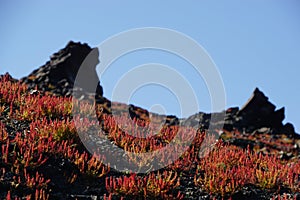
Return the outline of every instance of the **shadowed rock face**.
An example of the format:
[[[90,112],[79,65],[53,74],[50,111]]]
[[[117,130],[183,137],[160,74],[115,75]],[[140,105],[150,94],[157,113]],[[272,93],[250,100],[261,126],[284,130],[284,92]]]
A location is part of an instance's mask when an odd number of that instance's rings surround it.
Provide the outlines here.
[[[47,63],[31,73],[27,76],[20,80],[28,85],[29,89],[33,89],[36,87],[41,90],[51,92],[58,95],[67,96],[71,96],[77,74],[80,67],[83,72],[85,78],[82,78],[76,82],[75,89],[79,88],[89,93],[95,93],[101,96],[103,95],[103,90],[100,84],[96,71],[96,66],[99,62],[98,57],[99,53],[97,48],[93,49],[86,44],[77,43],[70,41],[66,46],[66,47],[57,52],[52,55]],[[85,60],[88,55],[89,60]]]
[[[250,127],[250,126],[259,127],[264,127],[262,126],[269,127],[277,128],[283,127],[282,122],[285,116],[284,115],[284,108],[275,111],[276,107],[270,102],[269,102],[267,97],[266,97],[257,87],[248,101],[241,109],[236,115],[240,117],[244,120],[242,122],[246,124],[240,124],[242,125]]]
[[[283,121],[285,117],[284,112],[284,107],[283,107],[278,110],[276,110],[276,106],[272,104],[264,94],[257,88],[256,88],[253,93],[252,95],[244,106],[238,111],[237,116],[237,117],[241,119],[238,124],[236,121],[236,124],[240,127],[244,127],[250,129],[250,131],[254,131],[254,130],[262,127],[266,127],[275,129],[277,131],[282,131],[283,127],[283,125],[282,121]]]

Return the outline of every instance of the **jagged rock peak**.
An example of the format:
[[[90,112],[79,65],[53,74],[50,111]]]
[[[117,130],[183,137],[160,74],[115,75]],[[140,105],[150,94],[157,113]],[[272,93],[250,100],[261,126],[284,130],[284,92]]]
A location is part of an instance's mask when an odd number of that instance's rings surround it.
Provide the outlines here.
[[[294,136],[299,136],[295,132],[294,126],[290,123],[282,124],[285,117],[285,108],[283,107],[277,110],[276,111],[276,106],[272,104],[264,94],[256,87],[252,95],[244,106],[239,111],[237,115],[241,118],[239,126],[243,127],[247,127],[252,130],[262,127],[267,127],[272,128],[275,132],[284,133],[289,136],[293,137]]]
[[[265,96],[263,92],[262,92],[257,88],[255,88],[255,89],[251,96],[248,100],[240,110],[238,114],[238,115],[242,115],[245,113],[252,112],[256,112],[261,107],[265,107],[265,110],[271,112],[273,112],[274,111],[276,107],[270,102],[269,103],[268,97]]]
[[[285,117],[285,111],[284,106],[276,111],[276,106],[269,101],[268,97],[256,87],[251,96],[244,106],[240,109],[236,107],[234,108],[229,108],[226,113],[224,121],[224,129],[228,130],[232,130],[233,128],[250,133],[255,131],[261,128],[267,128],[271,129],[273,133],[282,133],[294,138],[296,135],[294,127],[291,123],[283,124],[283,121]],[[204,126],[206,129],[209,126],[211,117],[210,114],[202,113],[201,112],[191,116],[184,121],[184,124],[191,126],[197,127]]]
[[[239,111],[237,115],[241,117],[244,121],[248,127],[271,127],[277,129],[281,129],[283,125],[282,122],[283,121],[285,117],[284,112],[284,108],[282,108],[278,110],[276,110],[276,106],[270,102],[263,92],[262,92],[257,88],[256,88],[253,93],[252,95],[246,103]]]
[[[79,42],[69,41],[65,48],[62,49],[50,56],[51,61],[59,60],[64,58],[64,59],[71,56],[78,56],[77,59],[82,60],[81,63],[83,60],[92,49],[92,48],[85,43],[83,43],[83,44]],[[75,59],[74,57],[73,59]]]
[[[76,42],[70,41],[64,48],[55,53],[50,57],[50,61],[47,61],[46,64],[35,70],[27,76],[21,79],[21,81],[25,82],[30,89],[36,86],[41,90],[45,91],[49,91],[56,95],[69,96],[71,95],[74,87],[82,89],[86,92],[91,93],[95,93],[101,96],[103,95],[103,90],[100,84],[96,71],[96,66],[99,62],[98,57],[99,53],[97,48],[92,48],[85,43]],[[80,67],[82,67],[86,77],[88,77],[88,80],[77,80],[77,85],[74,85],[76,77]],[[89,56],[89,61],[84,62],[87,56]]]

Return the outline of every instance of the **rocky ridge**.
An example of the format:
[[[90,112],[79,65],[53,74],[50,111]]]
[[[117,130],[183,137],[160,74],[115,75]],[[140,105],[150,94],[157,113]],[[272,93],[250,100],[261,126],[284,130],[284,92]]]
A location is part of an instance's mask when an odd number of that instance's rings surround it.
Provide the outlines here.
[[[85,96],[96,96],[96,100],[98,104],[102,104],[105,112],[111,113],[111,108],[112,102],[103,96],[103,89],[97,76],[95,68],[98,62],[98,52],[92,57],[91,62],[82,64],[90,52],[97,50],[87,45],[70,41],[65,47],[50,57],[50,61],[46,62],[46,64],[35,70],[27,76],[20,80],[27,84],[30,90],[37,88],[40,90],[62,96],[71,96],[73,91],[82,90]],[[233,107],[226,110],[224,119],[220,118],[219,123],[224,124],[224,129],[230,131],[234,129],[244,132],[250,133],[259,130],[266,130],[273,134],[284,133],[290,138],[299,137],[291,123],[282,124],[285,117],[283,108],[276,110],[276,106],[270,102],[268,98],[257,87],[251,96],[244,106],[240,109],[237,107]],[[191,126],[197,128],[201,127],[207,129],[209,126],[212,114],[218,118],[218,115],[222,116],[222,113],[207,113],[199,112],[185,119],[179,119],[175,116],[159,116],[165,118],[166,124],[174,125],[179,123],[184,126]],[[129,112],[130,116],[145,120],[149,120],[149,112],[145,109],[132,105],[126,105],[118,102],[118,109]],[[83,88],[90,88],[84,80],[76,86],[74,82],[79,69],[81,65],[83,65],[84,71],[89,78],[90,85],[97,86],[95,91],[88,91]],[[157,114],[153,113],[153,115],[158,116]]]
[[[51,93],[58,96],[71,96],[74,91],[78,94],[87,99],[95,99],[98,104],[102,106],[104,112],[111,114],[125,112],[129,113],[130,117],[146,121],[163,119],[166,125],[177,125],[193,127],[197,129],[208,129],[212,116],[221,120],[213,122],[216,125],[224,124],[223,130],[220,130],[220,138],[224,141],[231,144],[245,148],[249,147],[253,150],[267,154],[277,154],[283,159],[299,159],[300,151],[300,137],[295,131],[293,125],[289,123],[283,125],[284,113],[284,108],[277,109],[261,91],[257,87],[254,91],[252,95],[243,107],[239,108],[237,107],[229,108],[223,113],[207,113],[199,112],[185,119],[179,119],[175,116],[165,116],[151,113],[145,109],[132,105],[127,105],[122,103],[112,102],[103,96],[103,91],[99,79],[95,76],[95,66],[99,61],[95,59],[92,63],[83,64],[86,56],[94,50],[86,44],[77,43],[70,41],[66,47],[51,56],[50,60],[46,64],[35,70],[29,75],[21,79],[21,82],[26,83],[33,94],[36,88],[40,91],[46,93]],[[66,199],[66,192],[69,199],[98,199],[99,194],[103,193],[105,186],[94,186],[89,183],[80,180],[70,188],[61,181],[62,171],[68,171],[68,161],[64,160],[49,160],[50,165],[45,166],[45,174],[50,173],[53,183],[53,197],[60,199]],[[272,193],[260,189],[251,185],[243,187],[238,193],[233,195],[232,199],[271,199]],[[188,199],[211,199],[210,195],[194,187],[192,175],[183,176],[181,181],[182,185],[181,191],[188,196]],[[85,91],[84,88],[90,88],[90,85],[86,85],[82,82],[76,86],[75,79],[79,69],[82,64],[85,68],[86,72],[91,74],[92,85],[97,85],[96,91]],[[30,126],[25,121],[21,123],[20,121],[12,122],[8,119],[6,124],[10,132],[22,131]],[[121,175],[115,171],[111,171],[110,176]],[[11,77],[10,77],[10,81],[19,81]],[[94,51],[96,57],[99,52]],[[282,142],[282,146],[278,145]]]
[[[199,112],[184,119],[180,119],[173,115],[160,115],[155,113],[151,113],[145,109],[134,105],[127,105],[123,103],[113,102],[103,96],[103,90],[95,71],[96,66],[99,62],[98,58],[99,54],[96,48],[92,48],[87,45],[70,41],[65,47],[52,55],[46,64],[35,70],[27,76],[20,80],[27,84],[30,89],[38,88],[40,90],[51,93],[58,96],[71,96],[74,91],[78,98],[95,100],[97,104],[101,107],[104,113],[113,114],[127,113],[132,119],[135,118],[147,122],[156,123],[162,125],[176,125],[192,127],[197,130],[202,129],[209,129],[215,131],[215,127],[219,128],[219,137],[229,144],[245,148],[249,147],[265,154],[275,154],[282,158],[289,159],[293,158],[296,159],[300,156],[300,135],[295,132],[294,126],[290,123],[282,124],[285,117],[284,111],[284,107],[279,109],[265,96],[263,92],[256,88],[247,102],[241,108],[237,107],[232,107],[221,113],[209,113]],[[90,85],[85,85],[88,84],[84,80],[75,85],[74,81],[81,66],[90,79]],[[96,91],[89,91],[88,89],[96,87]],[[89,55],[89,63],[84,59]]]
[[[274,134],[278,134],[283,133],[290,137],[298,137],[292,124],[290,123],[282,124],[285,117],[284,111],[284,107],[277,110],[275,105],[270,102],[263,92],[256,88],[251,96],[244,106],[240,109],[237,107],[233,107],[226,110],[225,114],[224,125],[224,129],[231,131],[234,129],[244,132],[251,133],[257,130],[263,130],[262,127],[266,130],[270,131]],[[202,113],[204,112],[200,112],[196,114],[189,117],[182,121],[184,125],[195,127],[200,125],[206,128],[208,128],[212,114]],[[213,114],[218,115],[218,112]]]

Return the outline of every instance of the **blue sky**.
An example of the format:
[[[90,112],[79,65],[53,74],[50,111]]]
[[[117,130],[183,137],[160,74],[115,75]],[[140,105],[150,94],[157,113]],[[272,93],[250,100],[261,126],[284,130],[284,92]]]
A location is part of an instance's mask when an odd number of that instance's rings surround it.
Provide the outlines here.
[[[295,125],[297,132],[300,132],[300,121],[298,115],[300,111],[300,86],[299,82],[300,62],[300,3],[296,0],[283,0],[273,1],[269,0],[233,1],[187,1],[179,3],[174,1],[158,1],[154,0],[145,2],[139,1],[52,1],[47,2],[37,1],[0,1],[0,74],[8,72],[17,78],[25,76],[48,60],[50,55],[62,48],[71,40],[85,42],[92,46],[96,46],[110,36],[129,29],[145,27],[159,27],[173,29],[189,36],[205,48],[219,69],[226,89],[227,107],[236,106],[240,107],[247,101],[255,87],[259,87],[278,108],[285,106],[286,110],[286,122],[291,122]],[[172,55],[156,51],[145,51],[131,54],[119,59],[105,75],[101,81],[104,88],[105,96],[110,97],[112,88],[119,77],[128,70],[140,64],[150,62],[157,62],[173,66],[190,80],[198,95],[200,103],[200,110],[210,112],[210,102],[208,93],[203,80],[195,80],[192,71],[187,70],[188,64]],[[163,105],[168,114],[178,114],[178,109],[176,100],[169,91],[157,86],[148,86],[135,92],[131,100],[132,103],[148,108],[157,103]]]

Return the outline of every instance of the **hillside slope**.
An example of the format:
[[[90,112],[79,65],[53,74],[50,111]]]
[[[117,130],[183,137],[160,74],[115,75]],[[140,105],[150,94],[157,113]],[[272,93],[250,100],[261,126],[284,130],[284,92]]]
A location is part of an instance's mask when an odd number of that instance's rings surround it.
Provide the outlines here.
[[[169,199],[228,199],[272,199],[287,198],[296,199],[300,190],[300,163],[299,159],[300,139],[291,123],[283,124],[285,108],[277,109],[257,87],[243,107],[228,108],[225,112],[225,119],[221,118],[222,113],[206,113],[195,111],[195,114],[185,119],[180,119],[175,116],[165,116],[156,114],[139,107],[111,101],[104,97],[103,90],[94,68],[97,59],[85,68],[91,79],[91,83],[80,82],[76,86],[74,82],[78,70],[85,57],[93,50],[86,44],[77,43],[70,41],[65,48],[54,54],[48,62],[20,80],[13,79],[9,74],[0,76],[0,199],[20,199],[24,198],[33,199]],[[162,153],[162,157],[156,157],[151,161],[159,166],[168,158],[172,157],[185,141],[189,140],[190,136],[194,136],[187,149],[179,158],[157,170],[151,171],[154,167],[142,156],[140,160],[122,150],[142,154],[149,151],[155,151],[165,147],[175,140],[175,149],[167,149]],[[107,166],[107,160],[117,161],[122,158],[140,171],[149,170],[148,173],[119,172],[113,164]],[[144,138],[134,137],[134,133],[140,137],[139,126],[151,130],[149,122],[160,129],[153,134],[149,130],[149,137]],[[96,113],[96,122],[85,116],[75,117],[73,111],[74,106],[79,106],[83,113]],[[86,149],[86,142],[94,142],[98,150],[93,154]],[[130,124],[129,129],[121,129],[117,122]],[[95,91],[85,91],[84,88],[90,88],[88,84],[95,84]],[[73,92],[80,96],[78,101],[71,98]],[[110,142],[119,147],[111,151]],[[102,131],[95,130],[95,124],[99,124]],[[220,129],[213,129],[220,124],[225,126]],[[212,115],[219,120],[211,122]]]

